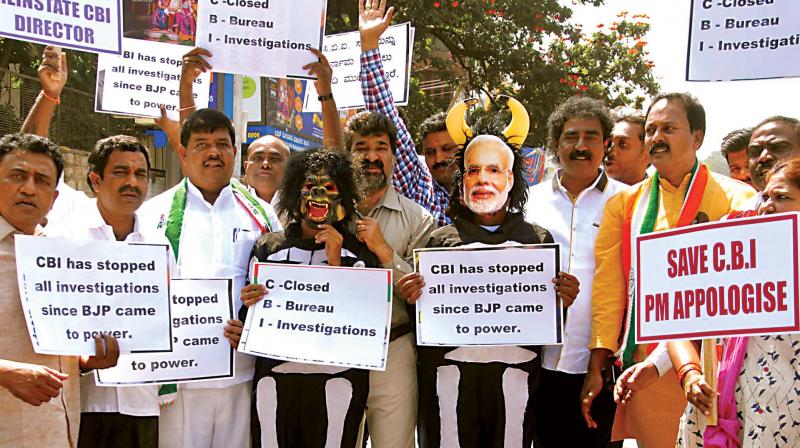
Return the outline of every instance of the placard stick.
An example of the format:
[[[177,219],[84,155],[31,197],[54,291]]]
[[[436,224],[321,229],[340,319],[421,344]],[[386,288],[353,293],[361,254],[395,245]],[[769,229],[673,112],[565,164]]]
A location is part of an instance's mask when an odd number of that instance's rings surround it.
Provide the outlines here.
[[[704,339],[702,342],[702,366],[706,383],[716,392],[712,398],[711,413],[705,417],[707,426],[716,426],[718,423],[718,414],[717,410],[718,402],[718,395],[716,394],[718,385],[718,364],[716,346],[716,339]]]

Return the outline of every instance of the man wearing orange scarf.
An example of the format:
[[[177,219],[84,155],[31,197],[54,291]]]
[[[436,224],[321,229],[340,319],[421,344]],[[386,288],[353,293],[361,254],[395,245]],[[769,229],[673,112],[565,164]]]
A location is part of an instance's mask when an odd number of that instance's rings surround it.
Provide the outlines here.
[[[592,352],[588,371],[581,396],[584,418],[591,428],[594,424],[590,411],[592,401],[598,394],[603,384],[601,370],[608,358],[615,355],[621,358],[625,371],[618,382],[624,391],[622,405],[618,407],[611,439],[636,438],[641,448],[675,447],[679,418],[687,405],[665,349],[635,345],[633,308],[637,299],[628,286],[633,284],[632,270],[636,265],[635,254],[630,250],[637,235],[705,222],[718,220],[734,210],[747,208],[755,194],[753,189],[741,182],[713,173],[697,160],[696,153],[703,141],[705,132],[705,110],[695,97],[685,93],[657,94],[648,109],[645,130],[645,144],[657,173],[652,177],[623,191],[609,200],[605,208],[595,246],[596,267],[592,295],[592,329],[589,347]]]

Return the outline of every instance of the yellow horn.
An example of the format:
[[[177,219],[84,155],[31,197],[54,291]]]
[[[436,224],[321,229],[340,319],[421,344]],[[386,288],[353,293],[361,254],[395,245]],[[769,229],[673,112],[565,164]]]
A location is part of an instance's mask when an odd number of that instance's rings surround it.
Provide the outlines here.
[[[446,125],[449,135],[457,145],[461,145],[465,144],[466,140],[473,137],[473,131],[467,123],[465,114],[468,108],[478,104],[479,100],[474,98],[470,98],[462,101],[454,105],[448,113],[446,119]]]
[[[519,101],[512,97],[504,95],[500,95],[497,100],[504,101],[508,106],[512,115],[511,121],[502,133],[510,144],[518,146],[522,146],[528,134],[530,123],[530,119],[526,109]]]

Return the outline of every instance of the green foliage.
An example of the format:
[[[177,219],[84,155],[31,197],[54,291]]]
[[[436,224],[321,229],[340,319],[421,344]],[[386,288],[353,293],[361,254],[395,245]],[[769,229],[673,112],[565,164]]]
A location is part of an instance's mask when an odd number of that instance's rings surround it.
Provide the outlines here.
[[[643,38],[649,28],[646,16],[621,13],[617,22],[599,27],[590,35],[568,22],[573,12],[557,0],[467,0],[463,1],[415,0],[389,0],[389,5],[396,8],[395,23],[410,21],[416,30],[410,103],[406,110],[412,128],[430,114],[448,108],[450,97],[432,96],[420,87],[420,80],[435,78],[441,79],[460,91],[481,93],[493,98],[499,94],[513,95],[525,105],[531,116],[531,132],[527,144],[539,145],[545,142],[547,117],[558,104],[574,94],[584,94],[603,99],[611,107],[623,105],[639,107],[646,97],[658,92],[658,86],[651,72],[652,63],[647,60],[646,43]],[[357,1],[328,2],[327,34],[356,30],[358,21]],[[574,0],[573,4],[603,5],[603,0]]]

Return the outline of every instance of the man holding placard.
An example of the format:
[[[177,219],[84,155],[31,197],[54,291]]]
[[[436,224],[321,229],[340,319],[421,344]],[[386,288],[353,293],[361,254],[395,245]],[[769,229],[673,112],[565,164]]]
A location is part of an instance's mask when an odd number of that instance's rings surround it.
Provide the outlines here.
[[[97,199],[88,203],[72,219],[49,231],[52,236],[84,240],[95,240],[166,243],[166,239],[161,235],[146,236],[139,231],[140,222],[135,213],[146,198],[149,186],[150,159],[148,150],[136,138],[120,135],[98,141],[89,158],[90,171],[87,178]],[[158,445],[158,386],[141,386],[114,388],[96,386],[94,375],[84,375],[81,379],[81,429],[79,433],[78,447],[110,447],[114,446],[149,447]],[[124,355],[120,360],[124,364],[128,358]]]
[[[258,199],[232,177],[235,157],[235,132],[229,119],[223,113],[209,109],[201,109],[191,114],[182,125],[180,154],[186,178],[173,188],[145,203],[141,213],[143,230],[155,229],[165,234],[176,257],[179,276],[186,278],[230,277],[234,278],[235,308],[242,306],[238,294],[246,280],[250,252],[256,239],[265,233],[282,229],[272,207]],[[247,446],[250,442],[249,408],[250,402],[250,380],[253,376],[255,360],[252,356],[235,353],[236,378],[180,385],[175,403],[161,416],[159,434],[161,446],[196,447]]]
[[[536,400],[540,362],[538,346],[501,345],[497,346],[475,346],[450,347],[420,346],[420,405],[419,436],[421,445],[426,447],[473,446],[490,447],[531,445],[535,426],[534,405]],[[451,248],[470,245],[480,247],[515,243],[530,244],[553,243],[553,238],[545,228],[525,222],[522,214],[527,198],[527,185],[523,175],[523,160],[519,149],[527,135],[529,120],[527,113],[518,101],[504,96],[512,113],[512,121],[504,131],[493,122],[477,124],[475,131],[466,125],[464,115],[469,104],[476,104],[476,100],[459,103],[450,110],[447,129],[456,143],[465,144],[451,200],[450,211],[454,224],[433,231],[428,248]],[[402,295],[412,301],[434,299],[423,295],[424,280],[418,272],[403,277],[397,284]],[[578,292],[578,279],[560,271],[554,281],[556,295],[571,304]],[[504,285],[492,285],[492,291],[472,294],[488,301],[523,288],[553,293],[545,284]],[[488,328],[507,333],[508,339],[522,331],[518,327],[497,323]],[[438,314],[467,313],[463,306],[441,308]],[[542,308],[520,308],[518,312],[542,312]],[[534,272],[545,268],[537,265],[524,267]],[[555,295],[551,295],[550,312],[556,307]],[[551,270],[557,260],[550,261]]]
[[[310,354],[298,348],[310,345],[297,340],[298,350],[291,350],[292,362],[286,358],[258,357],[253,384],[254,391],[252,425],[255,446],[332,446],[353,447],[361,445],[359,436],[369,389],[369,371],[340,364],[335,360],[311,362],[325,357],[323,353]],[[355,206],[359,199],[356,177],[349,157],[346,153],[317,150],[308,150],[294,155],[290,158],[277,207],[280,213],[287,215],[290,222],[285,231],[264,235],[256,244],[253,251],[254,261],[294,265],[378,267],[376,256],[347,229],[347,221],[356,214]],[[252,328],[255,317],[259,315],[257,327],[264,328],[263,322],[271,317],[255,308],[276,309],[275,313],[295,312],[281,315],[288,320],[302,310],[313,309],[321,317],[335,314],[335,284],[314,282],[318,275],[313,268],[304,270],[303,284],[314,285],[318,293],[307,298],[296,291],[286,301],[279,299],[287,287],[295,290],[297,286],[274,286],[272,293],[260,302],[268,290],[261,281],[271,282],[270,265],[258,265],[255,272],[266,272],[242,290],[242,302],[250,307],[246,328],[252,335],[258,328]],[[303,328],[278,320],[270,325],[275,339],[287,332],[291,332],[292,338],[313,341],[317,332],[307,330],[315,322],[303,319]],[[386,328],[375,329],[375,335],[385,341]],[[251,341],[246,339],[240,348],[250,352]],[[378,300],[388,312],[386,298],[379,295]],[[324,333],[328,338],[335,337],[332,326],[330,333]],[[356,296],[356,292],[344,292],[345,296]],[[384,311],[384,326],[389,322]],[[360,334],[349,337],[363,339]],[[305,300],[316,300],[310,305]],[[385,353],[385,344],[379,343]],[[360,323],[351,322],[355,328]]]
[[[0,445],[24,447],[66,447],[75,445],[79,419],[79,369],[107,368],[116,364],[119,353],[116,340],[109,336],[95,338],[98,356],[86,357],[41,355],[34,353],[19,295],[14,244],[14,235],[41,235],[40,223],[50,209],[57,195],[56,185],[63,169],[63,159],[57,146],[45,138],[23,134],[13,134],[0,138],[0,273],[3,279],[0,283],[0,313],[5,319],[5,327],[0,343],[0,414]],[[45,430],[36,432],[30,429],[33,422]]]
[[[605,390],[595,406],[595,417],[600,423],[598,428],[590,429],[584,424],[580,411],[580,394],[588,364],[590,352],[587,348],[591,329],[591,288],[594,277],[594,244],[604,206],[610,198],[625,187],[600,169],[607,141],[612,137],[612,120],[608,109],[601,101],[583,96],[575,96],[562,103],[548,118],[548,144],[551,156],[558,162],[559,167],[551,183],[540,183],[529,190],[530,197],[526,207],[526,219],[546,227],[561,246],[561,268],[577,277],[582,288],[574,303],[569,306],[565,326],[564,345],[542,346],[542,366],[536,430],[542,447],[572,446],[605,448],[609,442],[614,413],[610,390]],[[613,377],[610,363],[606,368],[606,377]]]
[[[612,440],[633,437],[648,447],[673,447],[677,433],[678,421],[686,403],[675,377],[665,374],[673,370],[664,345],[660,346],[648,356],[648,347],[636,345],[632,323],[635,316],[633,302],[637,299],[629,287],[636,261],[632,250],[634,238],[638,235],[666,229],[717,220],[734,210],[747,208],[755,193],[747,184],[714,173],[697,161],[696,152],[702,144],[705,132],[705,110],[695,97],[684,93],[665,93],[655,97],[648,110],[645,129],[645,146],[657,171],[654,176],[626,190],[610,199],[604,211],[595,248],[596,266],[592,297],[592,334],[589,345],[592,352],[588,371],[581,396],[584,418],[589,426],[595,425],[590,412],[592,402],[600,392],[603,383],[601,369],[614,353],[621,357],[625,371],[618,381],[626,390],[622,397],[623,405],[617,408]]]
[[[354,230],[359,240],[365,243],[378,258],[381,268],[392,268],[395,281],[413,270],[407,260],[413,256],[413,249],[423,247],[435,225],[434,219],[425,208],[402,194],[392,182],[395,166],[399,163],[398,130],[389,116],[374,112],[361,112],[350,119],[345,128],[346,148],[352,153],[354,162],[365,180],[365,196],[358,209],[364,216],[355,221]],[[386,371],[371,371],[370,376],[370,394],[367,410],[367,420],[371,441],[376,447],[411,448],[415,446],[414,430],[417,419],[417,365],[409,309],[403,300],[395,294],[392,303],[392,330]],[[363,61],[366,54],[372,54],[371,61],[381,64],[377,49],[379,39],[390,23],[392,9],[384,15],[385,3],[371,2],[369,9],[361,2],[359,28]]]

